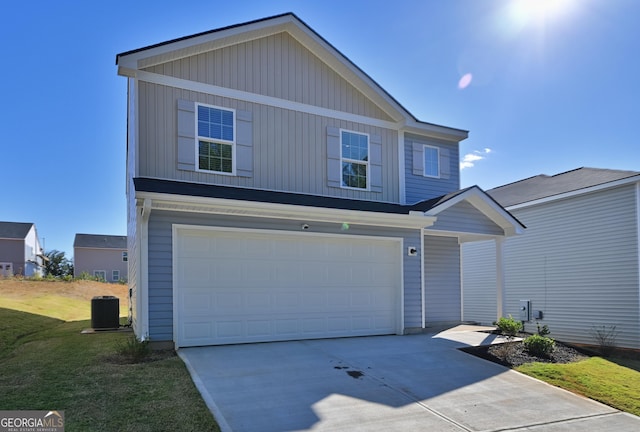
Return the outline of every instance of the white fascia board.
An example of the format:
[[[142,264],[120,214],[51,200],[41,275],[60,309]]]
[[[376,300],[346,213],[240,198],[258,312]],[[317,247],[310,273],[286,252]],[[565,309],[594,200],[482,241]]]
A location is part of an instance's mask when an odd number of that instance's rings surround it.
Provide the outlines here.
[[[219,30],[215,30],[198,35],[181,38],[138,50],[134,50],[128,54],[126,53],[117,57],[117,65],[125,68],[138,69],[150,67],[167,62],[234,45],[269,36],[284,31],[285,24],[292,21],[292,16],[282,16],[268,20],[264,20]]]
[[[629,184],[637,183],[640,184],[640,175],[634,176],[614,181],[597,185],[590,187],[568,192],[563,193],[518,204],[507,207],[505,208],[510,211],[546,203],[590,193],[617,187]]]
[[[397,214],[328,208],[257,202],[253,201],[223,199],[219,198],[197,197],[158,193],[136,192],[136,198],[150,200],[152,209],[157,210],[177,211],[199,213],[222,214],[239,216],[312,221],[316,222],[347,223],[355,225],[381,226],[412,229],[424,228],[433,225],[437,219],[436,217],[426,216],[421,212],[411,212],[411,214]]]
[[[458,143],[468,138],[469,131],[448,127],[419,121],[412,119],[407,119],[402,128],[407,132],[422,135],[427,135],[427,136],[448,141],[452,141]]]

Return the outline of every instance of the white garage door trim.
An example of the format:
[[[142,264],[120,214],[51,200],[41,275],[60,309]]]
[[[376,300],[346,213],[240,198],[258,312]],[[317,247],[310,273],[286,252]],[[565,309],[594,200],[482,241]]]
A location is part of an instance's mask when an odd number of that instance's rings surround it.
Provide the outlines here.
[[[173,336],[176,347],[232,343],[257,342],[276,340],[288,340],[333,337],[355,336],[369,334],[387,334],[391,333],[402,334],[404,318],[403,285],[403,238],[364,236],[287,231],[216,227],[173,224],[172,229],[173,299]],[[303,336],[299,334],[292,337],[287,336],[285,331],[282,336],[265,335],[263,340],[255,336],[246,340],[229,337],[219,339],[213,336],[208,338],[187,340],[183,335],[183,324],[187,316],[184,303],[181,277],[188,277],[189,271],[182,271],[181,266],[185,266],[187,261],[181,258],[184,255],[180,252],[181,236],[189,235],[194,238],[194,234],[203,233],[202,237],[218,232],[220,238],[245,235],[248,239],[258,239],[258,246],[263,239],[290,241],[300,246],[300,241],[308,240],[314,245],[323,244],[322,240],[328,240],[324,243],[329,248],[347,244],[344,240],[352,240],[349,245],[361,245],[366,247],[366,243],[379,245],[383,248],[375,248],[376,253],[385,249],[385,253],[395,261],[389,265],[395,269],[389,277],[393,286],[387,290],[386,295],[392,297],[392,304],[387,307],[389,314],[387,322],[394,321],[389,325],[390,331],[370,330],[358,330],[351,334],[331,333],[323,334],[313,333]],[[186,307],[198,309],[199,303],[192,302]],[[202,306],[213,303],[209,299],[203,298]],[[203,329],[207,326],[206,318],[202,318]],[[190,260],[195,265],[195,258],[191,256]],[[203,267],[193,267],[198,270]],[[333,312],[329,309],[329,315]],[[382,315],[379,320],[383,320]]]

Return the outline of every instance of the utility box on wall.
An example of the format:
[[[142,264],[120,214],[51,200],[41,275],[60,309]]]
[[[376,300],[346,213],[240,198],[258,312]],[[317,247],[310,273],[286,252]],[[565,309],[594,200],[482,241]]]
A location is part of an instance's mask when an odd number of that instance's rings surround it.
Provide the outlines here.
[[[531,304],[530,300],[520,300],[519,317],[520,321],[530,321],[530,309]]]

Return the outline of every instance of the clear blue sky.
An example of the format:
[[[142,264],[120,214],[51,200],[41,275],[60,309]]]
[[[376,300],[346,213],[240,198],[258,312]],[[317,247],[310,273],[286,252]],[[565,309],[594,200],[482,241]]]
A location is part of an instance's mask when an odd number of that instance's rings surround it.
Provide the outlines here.
[[[640,141],[636,130],[640,122],[640,0],[470,0],[362,1],[168,1],[160,0],[59,1],[38,0],[3,4],[0,31],[2,46],[0,92],[4,100],[0,122],[0,221],[34,222],[47,250],[58,249],[72,257],[74,233],[126,234],[125,169],[126,80],[116,74],[115,54],[175,38],[285,12],[293,12],[364,70],[420,120],[470,130],[470,137],[461,144],[461,157],[466,155],[469,163],[462,171],[462,187],[475,184],[487,189],[541,173],[554,174],[583,166],[640,171]],[[547,3],[547,9],[535,8],[535,3]]]

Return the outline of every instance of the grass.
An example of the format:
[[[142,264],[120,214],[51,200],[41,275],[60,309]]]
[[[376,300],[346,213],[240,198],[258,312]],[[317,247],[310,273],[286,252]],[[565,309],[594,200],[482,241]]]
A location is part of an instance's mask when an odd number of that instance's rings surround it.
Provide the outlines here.
[[[37,311],[53,310],[55,317],[7,308],[3,295],[10,290],[5,280],[0,285],[0,405],[3,410],[65,410],[65,431],[218,431],[218,427],[194,385],[183,363],[173,351],[155,352],[143,362],[131,363],[118,353],[132,335],[126,332],[81,334],[81,330],[90,327],[90,320],[70,321],[58,316],[68,314],[67,318],[75,319],[81,312],[76,307],[88,308],[90,303],[68,302],[62,314],[54,305],[61,300],[51,293],[52,285],[43,286],[41,291],[31,287],[31,295],[38,299]],[[72,295],[68,293],[60,297],[88,296],[92,293],[81,292]],[[40,284],[64,284],[61,282],[36,282]]]
[[[516,367],[518,371],[556,386],[601,402],[620,410],[640,416],[640,361],[632,359],[611,359],[607,360],[599,357],[592,357],[578,362],[565,364],[531,363]]]
[[[42,279],[0,278],[0,307],[51,317],[66,321],[88,320],[91,316],[91,299],[96,296],[101,296],[105,295],[118,297],[120,301],[120,316],[127,317],[127,285],[112,284],[83,280],[78,280],[70,282],[47,281]]]

